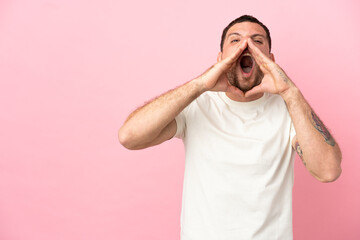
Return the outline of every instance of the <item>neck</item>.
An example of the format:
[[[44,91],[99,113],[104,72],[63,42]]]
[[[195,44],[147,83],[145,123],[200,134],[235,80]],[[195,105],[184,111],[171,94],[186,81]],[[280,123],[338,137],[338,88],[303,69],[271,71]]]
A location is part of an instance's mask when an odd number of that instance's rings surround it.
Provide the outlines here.
[[[226,94],[231,100],[241,102],[248,102],[256,100],[260,98],[265,94],[263,93],[259,93],[252,95],[248,97],[241,96],[233,93],[227,92],[226,93]]]

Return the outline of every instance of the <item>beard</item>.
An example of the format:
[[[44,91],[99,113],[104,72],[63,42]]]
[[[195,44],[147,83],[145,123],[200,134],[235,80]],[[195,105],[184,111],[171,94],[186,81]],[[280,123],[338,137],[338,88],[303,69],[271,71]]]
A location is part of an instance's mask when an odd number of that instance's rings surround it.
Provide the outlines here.
[[[254,87],[260,84],[264,76],[263,72],[261,71],[259,66],[256,64],[255,63],[252,76],[246,78],[244,77],[240,77],[247,82],[251,81],[251,78],[254,77],[254,80],[252,84],[248,85],[240,84],[239,77],[236,71],[236,65],[227,72],[227,77],[231,85],[232,85],[239,89],[243,92],[245,93],[250,90]]]

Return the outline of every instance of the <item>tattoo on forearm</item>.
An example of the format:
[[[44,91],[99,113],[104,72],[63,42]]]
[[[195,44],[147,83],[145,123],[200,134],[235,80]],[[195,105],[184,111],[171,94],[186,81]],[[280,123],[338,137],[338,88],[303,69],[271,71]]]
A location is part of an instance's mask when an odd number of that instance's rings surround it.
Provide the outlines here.
[[[279,69],[277,69],[277,71],[280,76],[285,83],[287,83],[289,80],[285,73],[281,70]]]
[[[295,144],[295,149],[299,156],[305,166],[306,166],[306,162],[304,161],[303,156],[302,150],[300,146],[298,141],[296,141]]]
[[[335,141],[328,130],[327,130],[325,126],[315,113],[312,110],[311,112],[311,121],[313,125],[321,134],[324,138],[327,143],[332,146],[335,146]]]

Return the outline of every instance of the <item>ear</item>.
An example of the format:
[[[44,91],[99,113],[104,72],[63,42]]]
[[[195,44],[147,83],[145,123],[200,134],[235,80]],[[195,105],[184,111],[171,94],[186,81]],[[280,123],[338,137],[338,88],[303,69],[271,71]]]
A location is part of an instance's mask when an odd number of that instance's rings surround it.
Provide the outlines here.
[[[217,62],[220,62],[222,59],[222,52],[219,52],[217,58]]]
[[[271,60],[275,62],[275,58],[273,53],[270,53],[270,56]]]

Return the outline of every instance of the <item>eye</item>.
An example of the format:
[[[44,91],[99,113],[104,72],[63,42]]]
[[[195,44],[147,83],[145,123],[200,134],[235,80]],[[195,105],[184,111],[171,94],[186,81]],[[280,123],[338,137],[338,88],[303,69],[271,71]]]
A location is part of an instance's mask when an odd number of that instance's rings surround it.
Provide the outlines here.
[[[256,43],[262,44],[263,42],[259,40],[255,40]]]
[[[230,41],[232,42],[231,43],[235,42],[239,42],[239,40],[238,39],[234,39]]]

